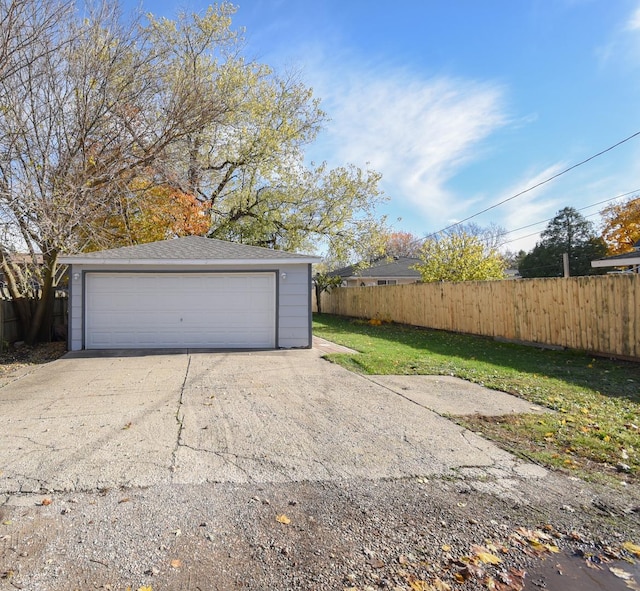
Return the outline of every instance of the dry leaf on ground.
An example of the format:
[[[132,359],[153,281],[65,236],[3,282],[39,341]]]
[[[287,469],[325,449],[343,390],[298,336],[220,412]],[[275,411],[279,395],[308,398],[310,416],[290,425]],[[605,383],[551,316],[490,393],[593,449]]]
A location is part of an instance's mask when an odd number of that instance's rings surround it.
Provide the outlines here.
[[[640,558],[640,546],[632,543],[630,542],[626,542],[623,544],[623,548],[637,557]]]

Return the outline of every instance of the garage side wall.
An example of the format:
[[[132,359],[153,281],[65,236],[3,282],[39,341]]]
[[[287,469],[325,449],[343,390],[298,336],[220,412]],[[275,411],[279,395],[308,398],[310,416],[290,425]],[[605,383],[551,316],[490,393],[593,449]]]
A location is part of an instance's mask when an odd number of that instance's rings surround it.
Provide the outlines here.
[[[163,265],[158,266],[102,265],[73,265],[70,271],[69,328],[69,350],[75,351],[83,349],[84,343],[84,296],[83,292],[85,272],[99,272],[226,272],[277,271],[277,300],[278,348],[304,348],[311,347],[311,304],[310,264],[278,265],[276,261],[270,261],[268,266],[253,265],[233,267],[223,265],[209,266],[192,265],[186,266]]]

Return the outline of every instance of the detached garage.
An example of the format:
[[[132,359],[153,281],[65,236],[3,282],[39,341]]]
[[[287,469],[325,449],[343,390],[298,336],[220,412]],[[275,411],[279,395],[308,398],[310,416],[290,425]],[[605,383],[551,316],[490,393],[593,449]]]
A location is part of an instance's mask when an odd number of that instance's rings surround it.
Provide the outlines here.
[[[302,348],[311,346],[311,264],[319,262],[319,258],[194,236],[77,255],[60,257],[60,263],[69,265],[69,350],[96,349],[171,348]]]

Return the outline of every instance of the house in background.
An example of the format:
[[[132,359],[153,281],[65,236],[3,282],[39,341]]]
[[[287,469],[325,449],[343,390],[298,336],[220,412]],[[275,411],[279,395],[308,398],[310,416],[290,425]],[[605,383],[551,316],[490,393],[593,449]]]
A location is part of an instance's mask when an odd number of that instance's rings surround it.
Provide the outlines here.
[[[421,274],[413,267],[422,262],[420,259],[407,257],[384,257],[373,261],[370,265],[363,267],[356,265],[349,266],[329,272],[328,276],[338,276],[342,278],[342,285],[346,287],[355,287],[408,284],[420,282]]]
[[[595,268],[600,268],[609,267],[613,268],[626,267],[626,269],[617,271],[623,273],[640,272],[640,239],[634,245],[632,251],[617,255],[596,259],[591,262],[591,266]]]

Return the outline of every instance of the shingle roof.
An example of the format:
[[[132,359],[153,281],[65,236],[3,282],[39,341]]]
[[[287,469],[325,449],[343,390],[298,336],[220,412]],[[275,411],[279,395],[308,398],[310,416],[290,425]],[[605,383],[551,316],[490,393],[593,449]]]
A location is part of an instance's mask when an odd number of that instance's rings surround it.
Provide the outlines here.
[[[629,252],[625,253],[606,257],[602,257],[595,260],[602,261],[616,261],[623,260],[636,259],[640,257],[640,252],[636,250]]]
[[[361,267],[354,265],[335,270],[328,273],[329,276],[354,277],[385,278],[414,278],[419,279],[421,276],[419,272],[411,268],[422,261],[416,258],[404,257],[391,258],[385,257],[372,262],[369,266]]]
[[[255,262],[262,261],[267,262],[271,261],[310,262],[318,262],[320,258],[311,256],[234,243],[220,240],[197,236],[186,237],[100,251],[70,255],[60,257],[60,262],[65,264],[82,263],[96,263],[159,262],[201,262],[230,261],[241,262],[250,261]]]
[[[635,243],[632,251],[621,254],[598,258],[591,262],[592,267],[609,267],[635,265],[640,264],[640,240]]]

